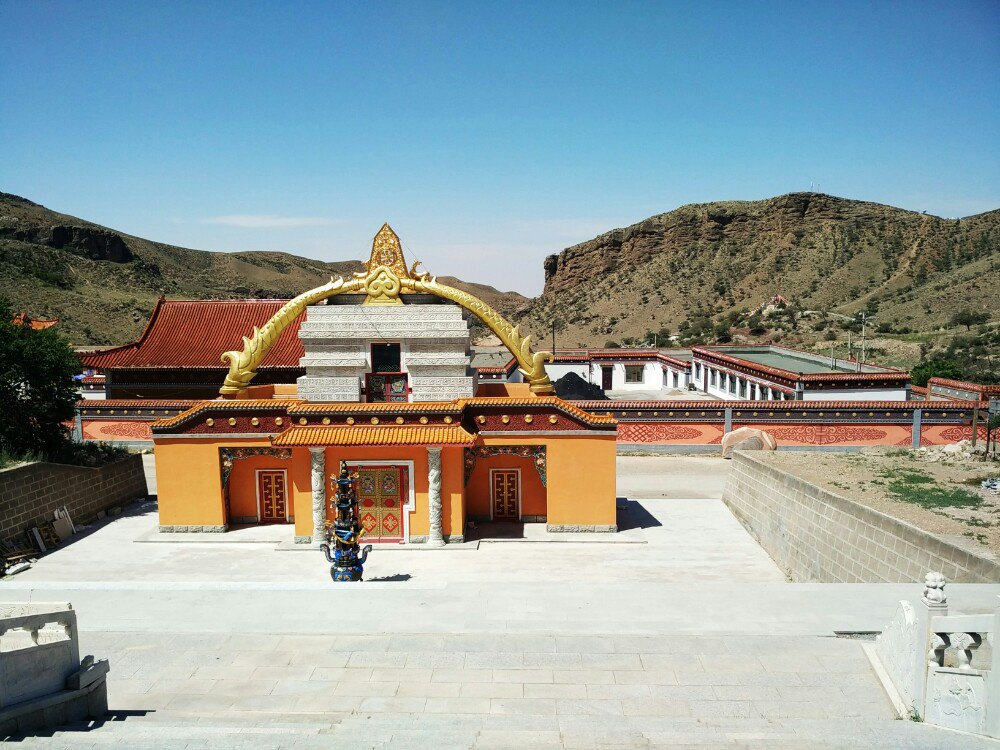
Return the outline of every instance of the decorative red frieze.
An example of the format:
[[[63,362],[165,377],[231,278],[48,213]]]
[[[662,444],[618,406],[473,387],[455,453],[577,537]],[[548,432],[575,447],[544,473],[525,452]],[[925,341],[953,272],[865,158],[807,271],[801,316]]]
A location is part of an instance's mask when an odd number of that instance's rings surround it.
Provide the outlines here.
[[[704,424],[684,424],[620,423],[618,427],[618,442],[628,444],[647,444],[666,443],[691,444],[709,444],[716,439],[721,439],[722,432],[719,426]]]
[[[149,422],[136,420],[128,421],[116,421],[86,420],[81,422],[82,436],[84,440],[103,442],[128,441],[150,441],[152,437]]]

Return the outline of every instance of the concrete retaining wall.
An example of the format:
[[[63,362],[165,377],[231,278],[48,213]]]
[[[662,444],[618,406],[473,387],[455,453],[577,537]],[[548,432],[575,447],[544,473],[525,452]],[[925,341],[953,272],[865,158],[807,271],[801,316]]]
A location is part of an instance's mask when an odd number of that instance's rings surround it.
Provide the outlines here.
[[[909,524],[847,499],[770,465],[749,452],[735,452],[722,499],[734,514],[793,581],[862,583],[875,582],[920,582],[930,570],[943,573],[948,581],[961,582],[994,583],[1000,581],[1000,565],[935,537]]]
[[[141,455],[132,455],[120,461],[100,468],[92,468],[42,462],[33,463],[0,471],[0,539],[24,542],[24,531],[44,521],[52,521],[54,510],[66,505],[75,523],[85,523],[95,518],[98,513],[145,496],[147,491]]]

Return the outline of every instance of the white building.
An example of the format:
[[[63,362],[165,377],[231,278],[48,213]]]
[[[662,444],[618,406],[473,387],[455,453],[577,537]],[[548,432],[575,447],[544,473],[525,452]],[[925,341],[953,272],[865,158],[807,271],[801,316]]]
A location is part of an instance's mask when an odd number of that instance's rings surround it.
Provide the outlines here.
[[[648,398],[666,398],[670,391],[695,390],[721,400],[775,401],[791,400],[896,401],[910,400],[910,376],[905,371],[830,357],[779,346],[700,346],[689,349],[599,349],[557,350],[554,361],[546,367],[554,382],[571,372],[614,396],[636,393]],[[514,380],[519,376],[511,363],[506,367],[493,367],[480,369],[481,379]]]

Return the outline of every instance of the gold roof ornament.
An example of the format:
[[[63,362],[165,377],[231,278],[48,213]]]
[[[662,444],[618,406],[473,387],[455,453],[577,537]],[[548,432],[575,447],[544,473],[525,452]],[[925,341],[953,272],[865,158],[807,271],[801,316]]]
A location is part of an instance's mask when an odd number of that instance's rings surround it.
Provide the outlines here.
[[[417,261],[407,270],[399,237],[386,222],[375,236],[370,259],[364,271],[354,273],[352,279],[333,278],[326,284],[304,293],[289,301],[260,329],[254,327],[251,337],[243,337],[243,350],[223,352],[221,359],[229,364],[230,370],[220,391],[221,395],[236,395],[247,388],[256,371],[281,333],[309,305],[338,294],[360,292],[366,294],[363,305],[402,305],[400,295],[408,293],[430,294],[454,302],[482,320],[501,340],[518,362],[520,371],[534,394],[551,395],[555,391],[543,364],[553,358],[549,353],[531,352],[531,336],[522,336],[518,326],[513,325],[486,303],[467,292],[442,284],[425,272],[416,273]]]
[[[383,266],[393,271],[400,278],[408,276],[408,271],[405,263],[400,241],[398,236],[387,222],[385,223],[374,237],[371,255],[366,267],[369,274],[379,267]]]

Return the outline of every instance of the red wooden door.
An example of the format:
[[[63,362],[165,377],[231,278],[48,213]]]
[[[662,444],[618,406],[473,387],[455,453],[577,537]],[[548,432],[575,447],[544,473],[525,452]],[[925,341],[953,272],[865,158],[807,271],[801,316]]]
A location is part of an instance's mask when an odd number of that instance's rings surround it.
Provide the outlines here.
[[[350,471],[359,473],[356,485],[359,509],[359,516],[363,529],[363,542],[403,542],[403,508],[409,491],[407,467],[392,465],[360,466],[349,467]]]

